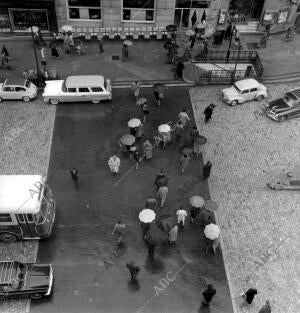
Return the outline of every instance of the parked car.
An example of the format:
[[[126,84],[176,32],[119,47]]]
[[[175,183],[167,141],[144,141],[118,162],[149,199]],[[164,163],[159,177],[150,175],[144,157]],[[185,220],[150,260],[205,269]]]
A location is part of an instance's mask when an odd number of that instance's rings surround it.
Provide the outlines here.
[[[9,298],[30,297],[33,299],[39,299],[45,296],[50,296],[52,292],[53,284],[53,272],[51,264],[40,264],[24,263],[13,261],[2,261],[0,264],[0,298],[3,299]]]
[[[300,116],[300,87],[299,87],[292,89],[285,93],[282,97],[270,102],[266,105],[266,112],[267,116],[276,121],[277,121],[281,122],[291,118],[298,117]]]
[[[100,75],[79,75],[77,76],[71,76],[67,77],[65,81],[63,80],[59,80],[45,81],[46,84],[43,95],[45,102],[49,102],[52,104],[57,104],[61,102],[79,102],[90,101],[93,103],[98,103],[102,100],[112,100],[112,90],[110,80],[105,78]]]
[[[24,78],[16,79],[12,79],[10,78],[5,80],[3,83],[0,83],[0,101],[5,100],[24,100],[22,101],[28,102],[36,97],[37,93],[37,88],[33,83],[28,80]]]
[[[243,103],[243,102],[253,100],[261,100],[268,97],[267,90],[265,86],[258,82],[254,79],[250,78],[251,79],[246,79],[235,82],[232,87],[223,89],[222,93],[222,97],[224,101],[232,106]]]

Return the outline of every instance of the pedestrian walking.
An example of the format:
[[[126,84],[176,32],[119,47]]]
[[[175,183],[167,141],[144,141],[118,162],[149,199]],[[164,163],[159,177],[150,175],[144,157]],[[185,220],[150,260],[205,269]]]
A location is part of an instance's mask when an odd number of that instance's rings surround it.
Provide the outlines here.
[[[199,208],[192,206],[190,209],[191,224],[192,223],[194,223],[196,218],[197,218],[198,215],[200,211],[200,208]]]
[[[210,120],[212,116],[213,110],[216,106],[214,104],[210,104],[210,105],[206,107],[204,111],[205,119],[205,123],[206,123]]]
[[[149,107],[146,102],[142,104],[141,103],[141,107],[143,114],[143,123],[145,123],[148,115],[150,114]]]
[[[61,59],[61,58],[58,51],[57,46],[56,44],[52,44],[51,49],[51,56],[57,59]]]
[[[212,248],[215,255],[216,251],[216,250],[220,244],[220,237],[216,238],[215,238],[212,243]]]
[[[156,186],[157,190],[161,187],[163,186],[167,186],[169,179],[165,173],[164,174],[164,169],[161,169],[159,173],[157,174],[155,179],[154,184]]]
[[[154,91],[154,97],[157,105],[160,106],[161,104],[161,99],[163,99],[163,94],[162,92]]]
[[[225,40],[230,40],[233,29],[232,22],[230,21],[226,29],[225,34]]]
[[[185,174],[184,173],[187,168],[189,164],[190,156],[187,154],[183,154],[180,159],[180,162],[179,162],[181,170],[181,174]]]
[[[98,41],[99,51],[101,55],[104,51],[103,47],[104,45],[103,37],[101,37],[103,36],[99,37]]]
[[[120,220],[118,220],[116,224],[115,223],[112,233],[113,236],[115,233],[119,236],[118,237],[117,243],[120,244],[125,234],[126,229],[126,225]]]
[[[141,222],[141,226],[142,230],[143,239],[146,240],[147,234],[150,229],[150,225],[152,224],[148,223],[145,223]]]
[[[179,113],[178,118],[179,120],[183,126],[184,128],[186,124],[189,120],[190,122],[190,119],[185,109],[184,109]]]
[[[109,167],[111,172],[115,175],[119,172],[120,163],[120,159],[115,155],[113,155],[108,161],[108,165]]]
[[[176,243],[178,236],[178,226],[176,225],[174,225],[170,230],[168,234],[168,240],[169,244],[171,244]]]
[[[292,26],[288,27],[288,28],[286,32],[285,37],[286,42],[292,41],[293,40],[293,36],[296,34]]]
[[[264,306],[260,309],[258,313],[271,313],[271,308],[269,300],[267,300]]]
[[[1,52],[1,54],[5,56],[10,58],[10,56],[7,49],[5,44],[3,44]]]
[[[11,66],[8,64],[11,59],[11,58],[3,54],[1,55],[2,57],[1,62],[1,66],[0,68],[3,69],[11,70]]]
[[[203,176],[204,180],[210,177],[210,176],[212,165],[210,161],[208,161],[203,167]]]
[[[68,53],[69,55],[70,51],[69,38],[69,35],[65,34],[63,40],[64,53]]]
[[[149,140],[146,140],[143,144],[143,149],[146,161],[147,160],[151,160],[153,156],[153,146]]]
[[[78,186],[78,169],[77,169],[73,167],[70,171],[72,181],[73,180],[75,184],[75,186]]]
[[[178,121],[175,126],[174,129],[175,138],[175,142],[178,144],[180,143],[183,136],[184,127],[183,126],[181,121]]]
[[[177,223],[182,227],[184,227],[185,219],[187,215],[187,212],[180,206],[176,213],[177,219]]]
[[[140,83],[136,81],[135,80],[132,84],[131,89],[132,87],[133,93],[133,94],[136,100],[137,100],[140,94]]]
[[[190,48],[193,49],[195,43],[196,37],[195,35],[191,36],[189,38],[190,45]]]
[[[242,298],[246,301],[246,303],[250,305],[253,301],[254,298],[257,293],[257,290],[255,288],[251,288],[249,289],[245,292],[246,293],[241,294]]]
[[[212,284],[208,284],[207,289],[202,293],[204,300],[202,303],[204,305],[208,306],[211,301],[213,297],[216,293],[216,291],[213,286]]]
[[[129,54],[128,47],[127,45],[123,43],[122,50],[122,58],[123,62],[126,62],[128,60]]]
[[[143,156],[141,152],[135,147],[132,147],[136,149],[133,152],[133,157],[136,163],[135,167],[136,171],[139,167],[139,163],[143,160]]]
[[[183,71],[185,67],[183,62],[179,61],[178,63],[177,61],[176,68],[176,76],[178,79],[183,80]]]
[[[159,187],[159,188],[157,192],[157,198],[160,199],[160,205],[161,209],[163,207],[167,197],[168,191],[168,187],[166,186],[163,186]]]
[[[154,261],[154,254],[156,245],[152,244],[151,244],[147,242],[148,254],[149,259],[152,261]]]
[[[157,201],[156,199],[151,197],[150,199],[149,197],[146,201],[146,202],[145,208],[152,209],[150,210],[155,210],[157,206]]]
[[[141,122],[140,125],[135,128],[135,137],[137,142],[144,136],[143,125]]]
[[[131,276],[131,283],[135,283],[137,280],[136,278],[140,270],[140,267],[136,265],[135,264],[133,261],[131,261],[127,263],[126,266],[128,269]]]
[[[200,211],[199,209],[199,219],[201,227],[205,227],[207,225],[211,223],[211,218],[212,218],[210,213],[211,212],[204,208],[203,207]]]

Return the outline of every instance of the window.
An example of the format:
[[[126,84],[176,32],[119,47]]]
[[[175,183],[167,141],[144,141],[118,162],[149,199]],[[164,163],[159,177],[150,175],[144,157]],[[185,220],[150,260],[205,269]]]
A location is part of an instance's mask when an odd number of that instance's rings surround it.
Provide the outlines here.
[[[242,89],[241,94],[244,94],[249,93],[249,90],[243,90]]]
[[[0,223],[12,223],[12,219],[10,215],[11,214],[0,214]]]
[[[79,92],[89,92],[89,89],[86,87],[80,87],[79,90]]]
[[[250,89],[250,92],[256,92],[257,90],[257,88],[254,88]]]
[[[68,9],[69,13],[69,19],[75,19],[94,20],[101,20],[101,0],[67,0]]]
[[[30,214],[25,215],[27,216],[28,223],[29,222],[33,222],[33,216]]]
[[[19,221],[22,223],[26,222],[25,221],[25,218],[23,214],[18,214],[17,216]]]
[[[154,20],[154,16],[155,0],[123,0],[123,21],[134,21],[147,22],[145,21],[153,22]]]
[[[210,3],[210,0],[201,0],[203,1],[197,0],[176,0],[176,4],[175,7],[178,8],[208,8]]]
[[[49,29],[47,10],[43,10],[29,9],[26,10],[22,9],[9,9],[9,13],[12,24],[13,29],[16,30],[24,30],[30,27],[30,25],[34,25],[39,27],[43,32],[43,30],[45,31]]]
[[[15,87],[15,91],[19,92],[23,92],[27,90],[26,89],[22,87]]]
[[[4,87],[3,90],[7,92],[14,92],[14,87]]]
[[[76,92],[76,88],[68,88],[67,91],[70,92]]]
[[[103,92],[103,89],[100,87],[93,87],[91,88],[92,92]]]

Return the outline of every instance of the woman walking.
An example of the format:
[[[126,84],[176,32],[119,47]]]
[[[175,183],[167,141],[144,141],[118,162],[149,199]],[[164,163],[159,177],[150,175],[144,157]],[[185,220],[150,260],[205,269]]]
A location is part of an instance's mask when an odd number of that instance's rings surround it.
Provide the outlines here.
[[[143,143],[143,150],[145,155],[145,159],[147,160],[151,160],[153,156],[153,145],[149,142],[151,141],[147,140]]]
[[[132,83],[132,87],[131,87],[133,91],[133,94],[136,100],[137,100],[140,94],[140,83],[136,81]]]

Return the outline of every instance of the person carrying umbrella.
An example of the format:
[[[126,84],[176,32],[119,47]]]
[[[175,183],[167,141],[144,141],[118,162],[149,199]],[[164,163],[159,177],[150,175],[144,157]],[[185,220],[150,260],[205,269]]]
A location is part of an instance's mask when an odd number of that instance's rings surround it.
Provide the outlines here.
[[[191,223],[195,223],[194,222],[198,215],[200,211],[200,208],[193,206],[192,205],[190,209]]]
[[[187,121],[190,121],[190,119],[186,111],[186,109],[184,109],[179,113],[178,118],[181,123],[182,123],[183,127],[186,125]]]
[[[159,187],[159,188],[157,192],[157,198],[160,199],[161,204],[160,205],[161,209],[162,208],[166,200],[168,192],[168,187],[166,186],[163,186]]]
[[[120,244],[125,234],[126,229],[126,225],[120,220],[118,220],[116,224],[114,226],[112,233],[113,236],[115,232],[116,234],[117,232],[118,238],[117,243]]]
[[[156,186],[157,190],[161,187],[163,186],[167,186],[169,179],[165,173],[164,174],[164,169],[161,169],[159,173],[157,174],[155,179],[154,184]]]
[[[204,180],[205,180],[210,177],[210,176],[212,165],[210,161],[208,161],[203,167],[203,176]]]
[[[176,225],[174,225],[170,230],[168,234],[168,240],[169,244],[173,244],[173,243],[175,244],[177,240],[178,236],[178,226]]]
[[[181,170],[181,174],[185,174],[184,173],[187,168],[189,164],[190,156],[187,154],[183,154],[180,159],[180,162],[179,162]]]
[[[148,198],[146,201],[145,209],[146,208],[153,210],[156,209],[157,205],[157,201],[156,199],[151,197],[152,198]]]
[[[143,160],[143,156],[141,152],[135,147],[132,147],[131,149],[133,157],[136,163],[135,169],[137,170],[139,167],[139,163]]]
[[[135,136],[137,143],[144,135],[143,129],[143,125],[141,122],[135,129]]]
[[[246,292],[241,294],[242,297],[249,306],[252,303],[255,296],[258,292],[257,291],[255,288],[251,288],[246,291]]]
[[[174,130],[175,136],[175,141],[178,145],[179,144],[182,138],[184,129],[184,126],[183,126],[181,121],[178,121],[178,123],[176,123],[173,132]]]
[[[213,111],[213,110],[216,106],[214,104],[210,104],[210,105],[206,107],[203,113],[204,113],[205,117],[205,123],[207,123],[211,118]]]
[[[209,306],[209,304],[211,301],[213,297],[216,293],[216,290],[214,289],[212,284],[208,284],[207,289],[202,293],[204,300],[202,303],[204,305]]]
[[[131,261],[127,263],[126,266],[128,269],[131,276],[131,283],[135,283],[137,280],[136,278],[140,270],[140,267],[136,265],[135,264],[133,261]]]
[[[151,160],[153,156],[153,145],[149,142],[151,141],[147,140],[143,143],[143,149],[146,161],[147,160]]]
[[[124,43],[123,42],[122,49],[122,58],[123,62],[126,62],[128,60],[129,54],[128,46]]]
[[[140,83],[136,81],[135,80],[132,84],[131,88],[133,92],[135,99],[137,100],[140,94]]]
[[[113,155],[108,161],[108,165],[111,171],[114,175],[118,175],[117,174],[119,170],[120,163],[120,159],[115,155]]]

